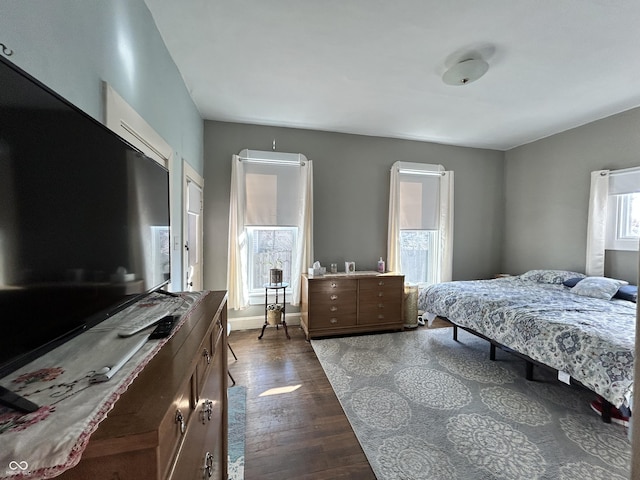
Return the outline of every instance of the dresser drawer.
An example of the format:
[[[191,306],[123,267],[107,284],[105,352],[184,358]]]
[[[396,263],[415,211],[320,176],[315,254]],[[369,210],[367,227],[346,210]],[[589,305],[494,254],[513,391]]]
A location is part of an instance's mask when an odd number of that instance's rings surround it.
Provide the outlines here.
[[[314,329],[336,328],[355,325],[357,320],[357,281],[353,279],[331,279],[318,282],[312,282],[310,287],[309,304],[308,312]]]
[[[365,278],[360,281],[359,290],[359,301],[358,324],[380,324],[398,322],[401,318],[402,310],[403,288],[403,277],[380,276],[375,278]]]
[[[311,317],[312,327],[314,329],[339,328],[342,327],[355,326],[357,323],[357,316],[355,310],[353,313],[347,314],[330,314],[319,316]]]
[[[314,302],[334,295],[338,292],[342,295],[346,297],[352,296],[355,297],[358,284],[356,279],[342,278],[333,278],[327,279],[309,281],[308,291],[309,291],[310,302]]]
[[[309,304],[309,314],[313,316],[319,315],[323,316],[328,315],[356,313],[357,305],[357,301],[354,294],[348,295],[342,292],[335,291],[335,293],[315,299]]]
[[[360,324],[380,324],[397,322],[401,319],[402,309],[402,305],[400,301],[394,299],[391,300],[367,303],[361,304],[359,309],[358,322]]]
[[[173,404],[173,408],[168,411],[158,429],[159,440],[158,453],[159,467],[162,474],[162,478],[164,478],[174,456],[184,439],[188,425],[193,413],[192,400],[193,377],[186,384],[176,398]]]
[[[223,331],[220,323],[214,321],[212,328],[203,341],[199,349],[199,359],[196,367],[196,371],[194,376],[195,380],[194,390],[195,392],[194,398],[196,403],[199,400],[205,380],[213,363],[213,359],[220,344]]]
[[[182,448],[172,469],[170,480],[215,479],[221,478],[225,460],[223,456],[224,449],[218,432],[227,430],[223,420],[227,417],[222,396],[226,394],[223,376],[220,371],[212,369],[207,376],[186,433]],[[222,353],[218,347],[212,362],[218,366],[223,360]]]
[[[394,296],[402,295],[403,287],[403,277],[382,277],[368,278],[364,278],[360,280],[359,289],[360,299],[364,298],[368,301],[375,297]]]

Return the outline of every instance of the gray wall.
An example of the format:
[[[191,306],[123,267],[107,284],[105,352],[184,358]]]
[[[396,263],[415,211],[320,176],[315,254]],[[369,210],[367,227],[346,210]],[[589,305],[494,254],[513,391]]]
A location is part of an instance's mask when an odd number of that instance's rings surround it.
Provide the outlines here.
[[[203,122],[165,45],[143,0],[54,0],[25,0],[21,1],[3,1],[0,7],[0,41],[14,52],[8,59],[87,113],[99,121],[103,121],[104,111],[101,82],[106,81],[173,147],[175,159],[172,168],[173,203],[171,208],[173,235],[179,238],[178,245],[182,245],[182,159],[188,161],[199,173],[203,174]],[[182,253],[181,248],[173,253],[173,289],[180,288]]]
[[[621,169],[640,165],[640,109],[634,109],[507,151],[505,157],[505,241],[502,267],[505,272],[516,274],[535,268],[564,268],[584,272],[586,260],[586,235],[591,171],[602,169]],[[637,252],[606,252],[605,275],[636,283],[638,271]]]
[[[374,270],[379,256],[386,257],[390,167],[397,160],[440,164],[455,172],[454,262],[453,279],[489,278],[498,273],[500,265],[504,210],[503,180],[504,152],[441,145],[431,143],[304,130],[206,121],[204,130],[205,216],[204,222],[206,245],[204,263],[205,289],[226,289],[228,219],[231,157],[243,149],[270,150],[275,138],[278,151],[301,153],[314,162],[314,243],[315,259],[326,265],[333,262],[355,261],[358,270]]]

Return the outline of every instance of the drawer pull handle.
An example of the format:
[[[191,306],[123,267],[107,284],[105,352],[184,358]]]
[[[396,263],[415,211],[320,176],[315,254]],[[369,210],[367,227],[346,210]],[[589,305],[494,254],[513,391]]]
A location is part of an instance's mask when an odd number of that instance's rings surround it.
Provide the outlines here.
[[[384,293],[383,292],[379,292],[378,295],[379,297],[383,297],[384,295]]]
[[[337,288],[337,283],[333,282],[331,284],[331,288]]]
[[[213,465],[214,461],[212,453],[206,452],[205,459],[204,471],[205,475],[204,478],[211,478],[213,474]]]
[[[338,319],[336,318],[331,318],[330,321],[331,324],[336,324],[338,323]]]
[[[180,410],[177,410],[176,413],[175,419],[175,423],[179,424],[180,432],[182,434],[184,434],[186,430],[186,425],[184,417]]]
[[[206,358],[207,364],[210,364],[211,362],[211,356],[208,350],[208,349],[204,348],[202,356]]]
[[[379,314],[378,317],[378,319],[384,319],[384,314]]]
[[[384,305],[385,304],[382,303],[378,304],[378,308],[382,309],[383,307],[384,309]]]
[[[334,305],[333,305],[330,307],[330,311],[334,312],[338,310],[338,307]]]
[[[335,301],[336,300],[338,299],[338,296],[334,294],[330,296],[330,299]]]
[[[379,286],[383,286],[384,285],[384,281],[382,280],[381,279],[378,283]]]
[[[206,400],[203,402],[202,415],[202,423],[205,424],[206,422],[211,420],[213,411],[213,402],[210,400]]]

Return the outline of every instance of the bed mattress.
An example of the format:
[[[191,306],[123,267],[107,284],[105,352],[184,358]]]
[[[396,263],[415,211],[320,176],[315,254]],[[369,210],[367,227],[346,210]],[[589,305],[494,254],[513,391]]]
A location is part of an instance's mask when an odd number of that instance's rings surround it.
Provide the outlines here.
[[[578,295],[562,284],[537,283],[515,276],[490,280],[446,282],[422,288],[419,294],[419,309],[448,319],[454,323],[477,332],[536,361],[566,373],[616,406],[629,405],[633,389],[633,371],[636,313],[636,303],[624,300],[606,300]]]

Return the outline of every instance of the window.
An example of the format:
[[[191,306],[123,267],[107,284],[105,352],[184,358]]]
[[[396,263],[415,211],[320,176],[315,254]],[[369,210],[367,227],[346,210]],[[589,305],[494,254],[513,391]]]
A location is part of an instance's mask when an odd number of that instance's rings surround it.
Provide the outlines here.
[[[313,255],[312,232],[312,162],[306,159],[304,155],[276,152],[243,150],[239,156],[233,155],[230,203],[228,273],[227,287],[229,294],[228,308],[240,309],[250,305],[264,302],[264,285],[270,281],[269,270],[277,267],[283,270],[283,281],[290,284],[287,294],[287,301],[294,305],[299,305],[301,287],[300,276],[312,262]]]
[[[431,239],[437,239],[438,223],[440,179],[439,172],[424,172],[400,170],[400,250],[401,270],[405,277],[405,282],[418,283],[435,283],[437,268],[437,255],[438,245]]]
[[[298,229],[294,227],[247,227],[248,255],[248,286],[250,295],[260,294],[264,295],[263,285],[269,281],[269,270],[273,268],[283,269],[283,281],[291,284],[292,274],[292,266],[295,253],[297,234]]]
[[[451,279],[452,255],[451,257],[453,212],[453,172],[445,172],[443,166],[414,163],[396,162],[392,168],[391,179],[389,216],[388,259],[389,269],[404,274],[406,282],[425,284],[431,284]]]
[[[608,196],[606,210],[606,228],[605,249],[610,250],[620,250],[637,251],[640,238],[640,172],[635,169],[612,171],[609,175]]]
[[[401,272],[405,275],[405,282],[431,284],[436,283],[436,275],[438,263],[438,257],[437,230],[401,230],[400,235]]]
[[[640,238],[640,192],[609,196],[608,204],[606,249],[613,250],[638,250],[638,246]]]
[[[247,237],[247,277],[249,296],[257,296],[256,301],[263,299],[265,283],[269,282],[269,269],[280,267],[283,271],[283,281],[291,283],[291,268],[292,260],[295,256],[296,247],[298,206],[297,202],[299,186],[297,180],[299,167],[286,164],[246,162],[244,168],[245,182],[245,222]]]
[[[618,222],[617,237],[620,239],[636,239],[640,238],[640,193],[631,193],[633,194],[619,195],[618,198]]]

